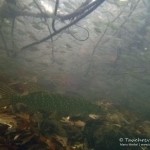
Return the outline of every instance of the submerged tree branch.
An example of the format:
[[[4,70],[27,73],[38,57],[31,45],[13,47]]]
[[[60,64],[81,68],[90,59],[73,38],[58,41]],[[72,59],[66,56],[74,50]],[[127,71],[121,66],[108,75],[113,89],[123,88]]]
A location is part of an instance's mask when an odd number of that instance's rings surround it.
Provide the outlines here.
[[[50,34],[42,39],[38,41],[32,43],[25,46],[20,49],[20,52],[23,51],[28,48],[37,44],[39,44],[48,40],[51,39],[52,43],[53,41],[53,37],[70,27],[72,26],[88,15],[92,12],[104,2],[106,0],[97,0],[93,1],[91,0],[87,0],[78,7],[74,12],[70,14],[64,15],[57,14],[58,4],[59,6],[59,0],[56,0],[55,10],[54,14],[50,14],[46,12],[43,12],[39,5],[37,4],[35,0],[34,1],[38,9],[40,10],[40,13],[35,13],[24,11],[23,11],[15,5],[17,4],[9,3],[8,3],[4,1],[4,5],[1,8],[3,9],[0,9],[0,18],[3,19],[7,18],[9,19],[13,19],[22,16],[26,16],[36,18],[44,18],[44,19],[46,23]],[[64,22],[67,20],[68,24],[56,30],[55,27],[55,21],[58,20]],[[51,26],[53,30],[53,32],[51,32],[50,26],[47,21],[48,17],[52,19],[52,23]],[[11,32],[11,34],[13,38],[14,23],[13,23]],[[1,37],[4,38],[2,35],[1,33]],[[3,41],[5,40],[6,42],[5,38]],[[5,42],[4,42],[5,44],[7,43]],[[53,54],[53,49],[52,52]]]
[[[78,14],[76,18],[72,20],[71,21],[69,24],[57,30],[50,35],[40,40],[41,41],[34,42],[21,48],[21,52],[22,51],[30,47],[41,43],[46,41],[50,39],[64,30],[70,27],[75,24],[88,15],[95,10],[98,6],[102,4],[105,0],[98,0],[92,3],[94,3],[94,4],[89,6],[92,6],[87,9],[87,6],[86,8],[80,15]]]

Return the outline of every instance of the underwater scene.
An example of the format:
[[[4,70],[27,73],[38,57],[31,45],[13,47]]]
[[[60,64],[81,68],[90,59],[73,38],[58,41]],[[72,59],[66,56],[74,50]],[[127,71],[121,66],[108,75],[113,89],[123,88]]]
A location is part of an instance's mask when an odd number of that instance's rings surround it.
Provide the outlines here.
[[[150,150],[150,0],[0,0],[0,150]]]

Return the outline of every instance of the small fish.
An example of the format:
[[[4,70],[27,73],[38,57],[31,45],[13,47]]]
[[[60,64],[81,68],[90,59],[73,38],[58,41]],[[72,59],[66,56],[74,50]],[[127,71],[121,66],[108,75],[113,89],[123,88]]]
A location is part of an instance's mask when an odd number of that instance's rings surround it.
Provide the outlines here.
[[[38,41],[38,38],[33,34],[35,33],[29,32],[27,32],[30,38],[36,41]]]
[[[33,27],[38,30],[43,30],[43,26],[42,28],[39,24],[38,26],[38,23],[36,23],[32,24]]]
[[[73,47],[69,44],[66,44],[67,49],[68,48],[72,48]]]
[[[19,29],[17,30],[18,34],[22,35],[26,35],[26,32],[23,31]]]
[[[35,52],[39,51],[41,50],[36,47],[32,47],[27,49],[30,50],[28,51]]]
[[[97,27],[94,28],[94,29],[96,33],[101,33],[101,30]]]
[[[25,25],[25,24],[24,20],[17,18],[17,21],[22,24]]]

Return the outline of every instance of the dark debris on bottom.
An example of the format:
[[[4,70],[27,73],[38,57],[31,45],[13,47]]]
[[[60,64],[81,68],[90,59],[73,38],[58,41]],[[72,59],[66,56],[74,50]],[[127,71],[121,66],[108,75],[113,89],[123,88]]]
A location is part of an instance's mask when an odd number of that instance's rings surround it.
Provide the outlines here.
[[[32,113],[27,109],[23,109],[21,110],[15,107],[11,106],[2,107],[0,110],[0,150],[120,150],[124,149],[129,150],[148,150],[150,146],[143,147],[140,145],[128,145],[134,143],[125,140],[125,138],[134,139],[150,139],[150,121],[146,120],[143,120],[130,112],[118,109],[114,107],[110,107],[113,104],[106,103],[101,105],[105,109],[105,114],[94,115],[96,114],[90,114],[86,116],[81,115],[67,116],[61,116],[54,113],[39,111]],[[124,140],[120,142],[120,138]],[[108,105],[109,109],[107,109]],[[120,144],[127,144],[123,145]]]

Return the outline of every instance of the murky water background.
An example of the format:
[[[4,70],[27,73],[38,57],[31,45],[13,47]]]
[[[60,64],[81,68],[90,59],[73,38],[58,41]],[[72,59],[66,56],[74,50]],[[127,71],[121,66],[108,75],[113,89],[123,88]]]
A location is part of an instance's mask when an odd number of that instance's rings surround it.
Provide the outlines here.
[[[100,104],[106,112],[110,110],[115,110],[114,106],[120,109],[125,109],[132,117],[135,122],[136,118],[134,114],[149,121],[150,107],[150,60],[149,62],[150,54],[150,17],[149,12],[150,6],[149,1],[145,0],[119,1],[106,1],[92,13],[73,26],[57,35],[53,39],[53,43],[50,39],[42,43],[30,47],[26,49],[21,48],[33,42],[36,42],[50,34],[47,24],[51,25],[53,19],[47,18],[46,23],[43,18],[31,16],[36,13],[40,13],[35,4],[30,0],[27,1],[19,0],[15,9],[20,9],[26,12],[30,12],[30,16],[17,16],[15,19],[12,37],[12,27],[14,16],[9,14],[11,10],[8,11],[7,4],[4,0],[0,2],[0,88],[0,95],[1,107],[10,104],[11,96],[17,95],[25,97],[31,101],[31,97],[26,97],[32,93],[41,92],[46,92],[52,94],[64,95],[73,99],[84,99],[87,107],[87,101],[95,105]],[[81,5],[82,1],[62,0],[58,10],[59,14],[67,14],[72,12]],[[56,1],[44,1],[38,1],[43,11],[49,14],[53,12]],[[123,111],[122,114],[116,114],[116,116],[107,116],[112,122],[116,120],[115,124],[122,126],[126,121],[130,120],[128,114],[123,122]],[[56,21],[57,30],[69,22]],[[38,107],[44,103],[40,99],[46,99],[39,94]],[[80,104],[76,105],[71,102],[66,107],[80,106]],[[47,103],[47,105],[52,105],[53,100]],[[59,107],[55,109],[61,109],[65,111],[64,107]],[[86,107],[81,107],[80,111],[86,109]],[[36,105],[34,102],[26,105]],[[144,124],[146,127],[150,124]],[[87,131],[86,134],[92,134]],[[89,35],[89,39],[85,40]],[[44,104],[43,108],[46,108]]]

